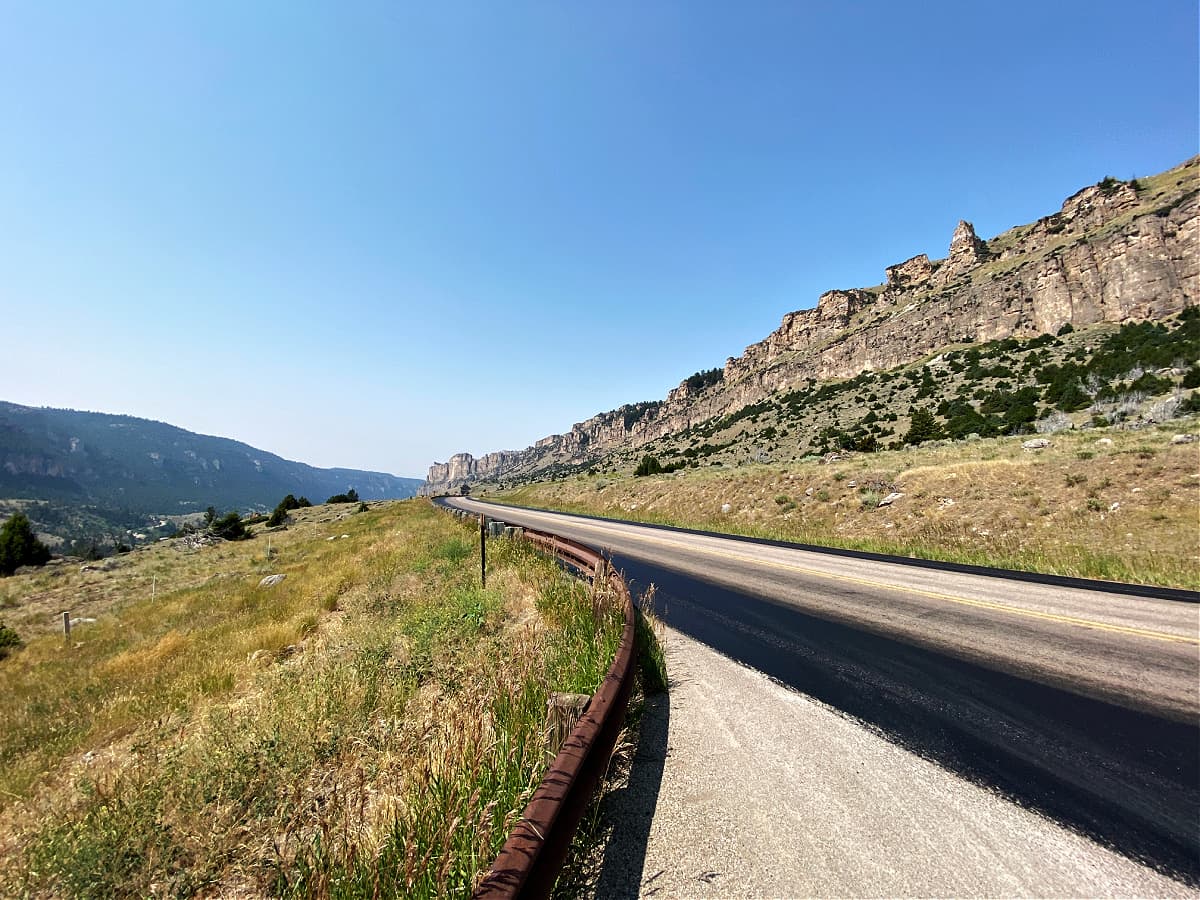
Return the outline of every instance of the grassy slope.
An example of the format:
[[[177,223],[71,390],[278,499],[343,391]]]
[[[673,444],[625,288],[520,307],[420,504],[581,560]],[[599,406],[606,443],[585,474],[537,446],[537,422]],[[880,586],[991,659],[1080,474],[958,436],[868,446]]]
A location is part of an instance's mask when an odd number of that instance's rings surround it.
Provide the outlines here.
[[[83,573],[67,568],[4,580],[4,619],[18,621],[28,646],[1,663],[0,720],[0,893],[53,896],[183,894],[345,896],[465,894],[492,858],[544,769],[541,723],[549,690],[592,692],[610,662],[619,636],[619,615],[608,613],[598,637],[587,591],[529,550],[502,540],[489,553],[489,588],[479,589],[476,533],[420,501],[407,501],[352,515],[351,507],[302,509],[290,530],[270,536],[275,559],[266,562],[266,537],[184,553],[165,543],[122,557],[118,569]],[[55,612],[87,596],[83,614],[98,620],[75,628],[71,647],[52,631]],[[274,589],[257,587],[268,571],[288,574]]]
[[[1137,431],[1097,429],[1051,434],[1052,447],[1032,453],[1021,448],[1028,435],[859,454],[826,465],[811,459],[776,465],[704,468],[648,477],[585,475],[494,493],[493,498],[514,503],[743,534],[1054,573],[1200,589],[1197,513],[1200,503],[1200,444],[1171,445],[1173,434],[1198,428],[1195,418]],[[905,496],[880,509],[877,500],[894,489]]]

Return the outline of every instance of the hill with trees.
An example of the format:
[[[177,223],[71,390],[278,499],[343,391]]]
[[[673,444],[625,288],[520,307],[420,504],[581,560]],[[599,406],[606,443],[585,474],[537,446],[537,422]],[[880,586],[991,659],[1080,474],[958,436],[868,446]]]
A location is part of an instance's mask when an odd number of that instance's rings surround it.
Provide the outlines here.
[[[207,506],[267,512],[285,495],[324,497],[354,490],[365,500],[412,497],[422,480],[382,473],[341,468],[323,469],[292,461],[235,440],[193,433],[168,424],[129,416],[24,406],[0,401],[0,512],[24,510],[40,533],[67,538],[114,529],[124,531],[148,524],[147,520],[203,512]]]

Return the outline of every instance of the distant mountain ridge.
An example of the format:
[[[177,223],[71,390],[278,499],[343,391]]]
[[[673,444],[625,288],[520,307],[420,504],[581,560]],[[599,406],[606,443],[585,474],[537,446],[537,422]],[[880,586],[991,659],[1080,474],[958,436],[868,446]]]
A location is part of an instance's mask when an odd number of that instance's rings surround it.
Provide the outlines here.
[[[528,480],[604,464],[608,458],[697,428],[790,391],[910,364],[952,346],[1054,334],[1064,327],[1163,319],[1200,302],[1200,156],[1168,171],[1128,182],[1107,177],[1065,199],[1059,211],[982,241],[968,222],[958,222],[945,259],[930,260],[924,253],[885,269],[886,281],[878,286],[827,291],[819,297],[815,308],[786,313],[779,329],[718,369],[690,376],[661,400],[626,405],[579,422],[564,433],[546,436],[525,449],[496,451],[478,458],[463,452],[430,466],[422,493],[439,494],[482,481]]]
[[[0,401],[0,499],[41,500],[145,514],[165,515],[201,511],[211,504],[222,509],[269,509],[288,493],[308,496],[315,504],[353,487],[364,500],[412,497],[423,481],[377,472],[340,468],[322,469],[289,460],[232,439],[196,434],[165,423],[122,415],[23,406]]]

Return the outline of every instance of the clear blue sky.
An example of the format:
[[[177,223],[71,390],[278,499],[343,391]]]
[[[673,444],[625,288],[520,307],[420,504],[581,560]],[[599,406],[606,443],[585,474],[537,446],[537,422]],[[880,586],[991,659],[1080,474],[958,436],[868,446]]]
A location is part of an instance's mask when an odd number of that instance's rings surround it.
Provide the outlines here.
[[[1198,151],[1196,2],[800,2],[406,3],[119,2],[0,3],[0,400],[140,415],[238,439],[300,461],[417,474],[454,452],[518,448],[621,403],[661,397],[688,374],[723,363],[829,288],[879,284],[885,266],[921,252],[943,257],[958,218],[972,220],[983,237],[1056,210],[1064,197],[1106,175],[1126,178],[1166,169]]]

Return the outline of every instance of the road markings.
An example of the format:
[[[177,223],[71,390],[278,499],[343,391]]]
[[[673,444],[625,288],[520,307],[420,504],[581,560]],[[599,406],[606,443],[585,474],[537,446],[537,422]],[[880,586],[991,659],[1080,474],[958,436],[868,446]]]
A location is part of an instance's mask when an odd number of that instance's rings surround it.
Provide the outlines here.
[[[994,602],[961,597],[905,586],[886,583],[722,550],[697,544],[693,545],[645,534],[633,535],[626,531],[621,536],[634,540],[693,553],[698,553],[745,563],[766,566],[782,570],[879,589],[910,594],[945,602],[1098,630],[1131,635],[1166,642],[1200,645],[1200,638],[1129,626],[1111,624],[1083,618],[1016,607]],[[636,527],[618,523],[603,525],[571,519],[571,526],[605,535],[623,527]],[[522,514],[547,519],[546,514],[528,513],[522,510]]]

